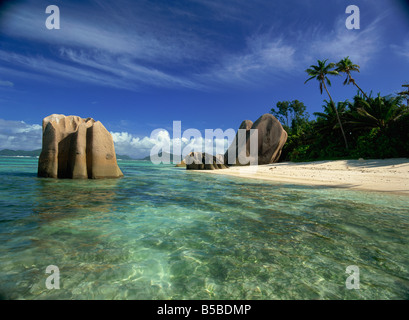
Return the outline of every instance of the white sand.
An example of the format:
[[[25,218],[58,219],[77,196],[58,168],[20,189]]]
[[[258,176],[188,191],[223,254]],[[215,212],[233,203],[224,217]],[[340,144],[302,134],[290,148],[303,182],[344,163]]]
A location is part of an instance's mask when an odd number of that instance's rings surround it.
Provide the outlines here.
[[[278,163],[258,166],[234,167],[222,170],[212,170],[194,171],[214,174],[231,175],[246,178],[251,178],[268,180],[285,183],[298,184],[302,184],[348,188],[396,193],[409,195],[409,159],[403,159],[371,160],[353,160],[331,161],[324,161],[304,163]]]

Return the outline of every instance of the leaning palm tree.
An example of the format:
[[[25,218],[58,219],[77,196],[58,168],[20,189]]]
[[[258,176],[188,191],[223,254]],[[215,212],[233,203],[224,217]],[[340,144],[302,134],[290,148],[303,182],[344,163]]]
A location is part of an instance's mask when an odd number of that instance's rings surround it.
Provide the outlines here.
[[[327,75],[339,75],[338,71],[332,70],[336,65],[333,63],[326,64],[327,60],[320,61],[322,60],[317,60],[318,65],[312,65],[307,69],[305,70],[311,77],[304,82],[306,83],[314,78],[319,82],[319,86],[321,94],[323,93],[323,87],[330,98],[331,104],[336,114],[339,125],[345,142],[346,149],[348,149],[348,145],[344,130],[339,116],[338,111],[332,98],[327,88],[326,83],[331,87],[331,83]]]
[[[369,99],[365,92],[357,85],[356,81],[352,77],[350,72],[355,71],[360,72],[360,66],[352,63],[352,61],[347,57],[339,61],[336,65],[336,71],[339,73],[345,73],[347,77],[346,78],[344,82],[344,86],[351,83],[357,87],[362,93],[365,97],[367,99]]]

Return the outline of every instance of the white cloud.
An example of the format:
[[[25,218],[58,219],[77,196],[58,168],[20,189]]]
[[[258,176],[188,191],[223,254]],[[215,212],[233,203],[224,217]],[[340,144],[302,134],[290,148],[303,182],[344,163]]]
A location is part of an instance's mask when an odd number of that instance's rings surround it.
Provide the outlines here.
[[[12,121],[8,120],[0,119],[0,149],[25,150],[35,150],[41,148],[42,138],[42,129],[41,125],[33,124],[35,125],[29,125],[22,121]]]
[[[216,154],[216,151],[223,153],[228,149],[229,143],[228,137],[217,135],[213,137],[192,136],[187,138],[185,137],[171,137],[168,131],[163,129],[158,129],[155,134],[150,136],[138,137],[126,132],[111,132],[115,147],[116,153],[127,155],[137,159],[143,158],[150,155],[152,148],[156,146],[169,146],[170,152],[173,153],[173,147],[177,142],[181,147],[181,151],[185,150],[184,155],[189,151],[205,151],[205,143],[213,147],[213,154]],[[28,124],[23,121],[13,121],[0,119],[0,149],[23,150],[32,150],[41,149],[42,141],[42,126],[37,124]]]
[[[133,135],[126,132],[111,132],[112,137],[114,142],[115,148],[116,153],[120,154],[124,154],[130,156],[134,158],[142,158],[149,155],[151,149],[155,144],[156,141],[154,139],[150,139],[150,137],[142,137],[144,138],[134,137]]]
[[[223,153],[226,151],[229,145],[229,141],[227,137],[218,137],[220,136],[205,139],[204,137],[200,136],[185,138],[187,137],[171,137],[167,130],[158,129],[156,132],[149,137],[146,136],[142,138],[136,137],[126,132],[111,132],[115,146],[116,153],[128,155],[137,159],[143,158],[150,155],[151,150],[156,146],[156,150],[169,151],[172,153],[179,154],[174,150],[174,146],[178,143],[182,152],[183,156],[186,156],[189,151],[198,151],[205,152],[205,144],[210,145],[213,149],[212,154],[216,154],[216,152]]]

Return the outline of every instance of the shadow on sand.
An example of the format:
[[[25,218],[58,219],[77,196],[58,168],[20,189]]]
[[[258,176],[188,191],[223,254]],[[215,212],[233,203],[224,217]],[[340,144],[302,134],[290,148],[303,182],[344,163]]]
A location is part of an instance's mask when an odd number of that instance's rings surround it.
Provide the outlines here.
[[[393,159],[385,159],[379,160],[381,159],[367,160],[347,160],[347,165],[352,167],[373,168],[391,166],[409,165],[409,158],[397,158]]]

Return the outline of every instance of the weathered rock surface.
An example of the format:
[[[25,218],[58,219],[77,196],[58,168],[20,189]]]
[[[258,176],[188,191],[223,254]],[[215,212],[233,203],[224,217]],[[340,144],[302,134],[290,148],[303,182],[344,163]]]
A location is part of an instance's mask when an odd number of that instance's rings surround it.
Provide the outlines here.
[[[187,170],[211,170],[224,169],[228,167],[222,163],[224,163],[224,159],[222,155],[215,156],[208,154],[200,152],[191,152],[183,161],[185,162]]]
[[[226,165],[248,165],[246,164],[241,164],[238,155],[239,151],[246,152],[246,156],[250,156],[250,129],[258,129],[258,136],[257,140],[258,144],[258,165],[273,163],[278,161],[280,157],[282,149],[287,140],[288,134],[283,128],[280,122],[271,114],[263,114],[254,124],[249,120],[243,121],[239,129],[246,129],[246,134],[245,147],[242,145],[240,149],[237,132],[236,137],[232,144],[226,152],[224,156]],[[233,160],[228,157],[230,153],[235,155]],[[234,147],[236,148],[234,153]],[[233,150],[229,149],[233,148]]]
[[[258,129],[258,164],[260,165],[273,163],[278,162],[279,158],[280,158],[282,149],[287,141],[288,135],[286,131],[283,128],[281,124],[273,115],[269,114],[264,114],[253,124],[252,129]]]
[[[123,176],[121,171],[117,164],[115,150],[113,140],[111,135],[102,124],[102,123],[91,118],[84,119],[77,116],[69,116],[54,114],[43,119],[43,142],[42,151],[39,158],[38,171],[38,177],[85,179],[90,178],[94,179],[99,178],[117,178]]]

